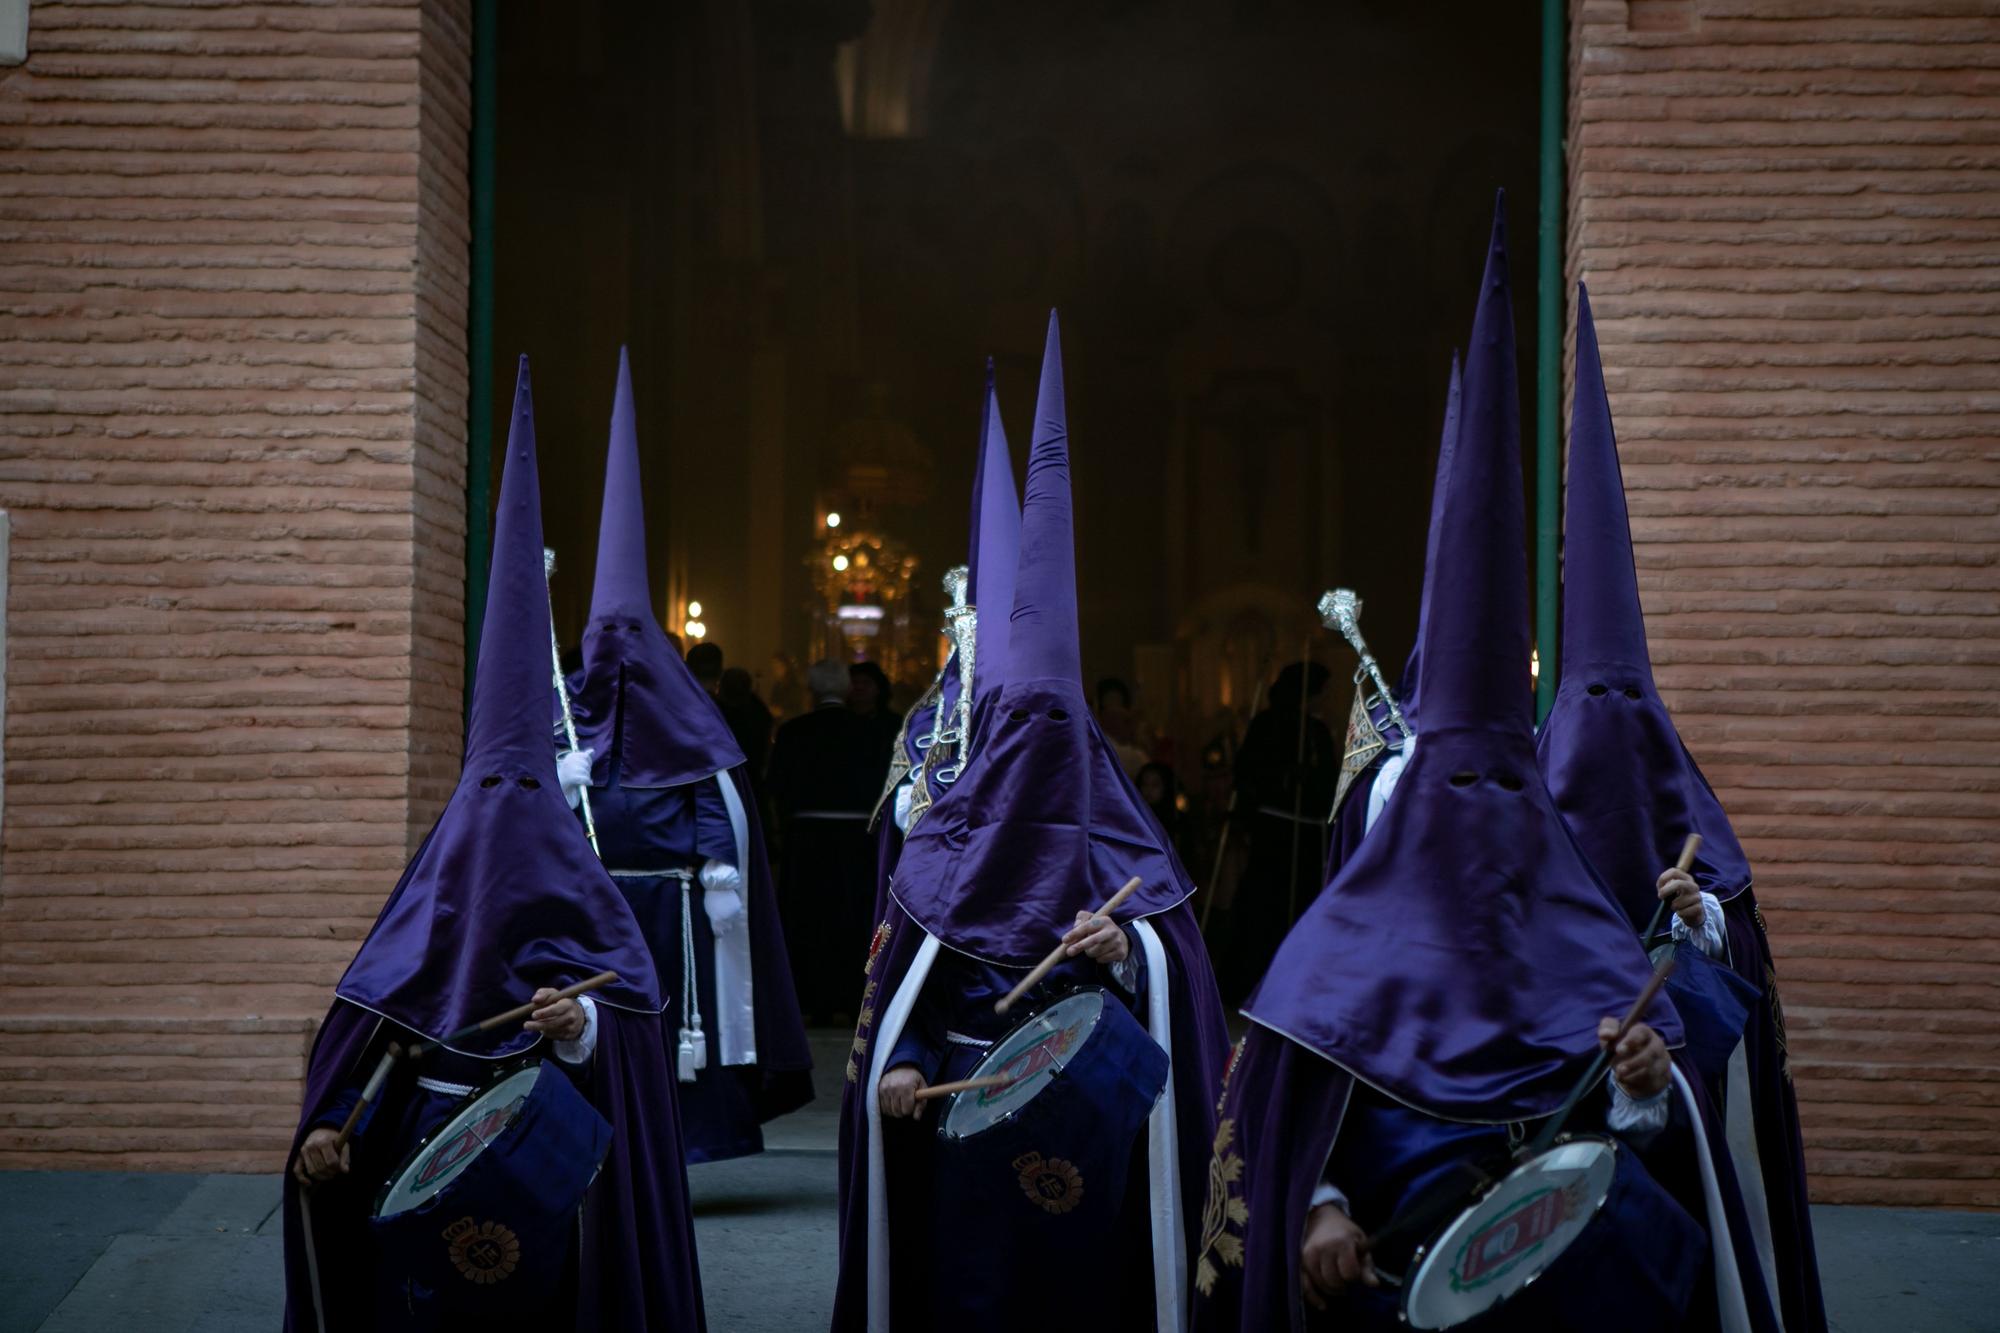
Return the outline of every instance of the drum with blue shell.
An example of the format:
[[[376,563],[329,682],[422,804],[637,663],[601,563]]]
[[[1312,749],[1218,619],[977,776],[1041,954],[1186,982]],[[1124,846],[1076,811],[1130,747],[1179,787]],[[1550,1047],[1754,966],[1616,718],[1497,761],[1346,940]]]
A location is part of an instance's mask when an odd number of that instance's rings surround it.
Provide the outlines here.
[[[379,1328],[401,1330],[510,1327],[533,1322],[558,1302],[573,1277],[579,1208],[610,1147],[611,1127],[558,1068],[540,1062],[513,1072],[472,1096],[387,1179],[369,1221],[377,1255]]]

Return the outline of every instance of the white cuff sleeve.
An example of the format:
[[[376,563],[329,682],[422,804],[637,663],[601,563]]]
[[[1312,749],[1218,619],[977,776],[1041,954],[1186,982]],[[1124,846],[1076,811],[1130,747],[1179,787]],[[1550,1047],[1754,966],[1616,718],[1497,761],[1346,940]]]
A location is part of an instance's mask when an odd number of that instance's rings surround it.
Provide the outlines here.
[[[1327,1204],[1332,1204],[1345,1214],[1351,1217],[1351,1208],[1348,1199],[1338,1187],[1327,1181],[1322,1181],[1315,1188],[1309,1200],[1309,1210]]]
[[[1724,946],[1722,905],[1714,894],[1703,891],[1701,895],[1703,910],[1703,920],[1698,938],[1677,914],[1672,917],[1672,937],[1677,941],[1694,938],[1703,953],[1712,958],[1722,958]]]
[[[893,818],[899,831],[907,834],[911,820],[911,813],[913,797],[913,782],[906,780],[896,787],[893,805]]]
[[[1386,805],[1414,753],[1416,737],[1406,739],[1402,748],[1391,752],[1382,761],[1374,781],[1369,790],[1364,818],[1364,836],[1373,827]]]
[[[743,885],[742,875],[736,867],[722,861],[711,858],[704,863],[697,876],[704,890],[714,891],[723,890],[741,896]]]
[[[1143,974],[1143,961],[1139,952],[1135,950],[1128,953],[1126,957],[1110,966],[1109,970],[1116,983],[1130,994],[1137,994]]]
[[[593,998],[587,995],[578,998],[585,1015],[585,1027],[583,1033],[573,1041],[558,1040],[554,1044],[554,1051],[557,1058],[565,1063],[574,1065],[586,1063],[594,1052],[598,1034],[597,1009]]]
[[[1614,1133],[1643,1142],[1666,1127],[1670,1114],[1670,1087],[1649,1098],[1639,1099],[1630,1096],[1618,1083],[1614,1075],[1610,1080],[1612,1102],[1606,1121],[1607,1127]]]

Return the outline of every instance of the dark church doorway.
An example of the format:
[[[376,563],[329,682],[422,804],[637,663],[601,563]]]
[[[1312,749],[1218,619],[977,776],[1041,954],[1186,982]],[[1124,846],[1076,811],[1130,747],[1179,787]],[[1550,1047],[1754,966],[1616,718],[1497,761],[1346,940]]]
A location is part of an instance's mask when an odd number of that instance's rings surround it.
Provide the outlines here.
[[[1228,713],[1241,718],[1257,685],[1308,645],[1344,679],[1353,657],[1311,614],[1321,589],[1345,583],[1368,599],[1364,629],[1393,673],[1414,635],[1428,496],[1450,355],[1469,323],[1493,189],[1508,187],[1523,370],[1532,369],[1539,60],[1532,8],[1240,0],[1234,3],[897,0],[500,7],[495,396],[504,401],[516,352],[533,357],[550,540],[564,555],[555,608],[566,639],[582,628],[617,347],[631,344],[661,619],[681,629],[695,600],[704,633],[770,689],[829,642],[827,513],[890,541],[877,560],[915,561],[907,593],[877,631],[901,687],[920,688],[934,668],[939,575],[962,556],[984,360],[993,356],[1016,464],[1025,457],[1046,310],[1062,312],[1075,480],[1086,673],[1127,677],[1185,770]]]

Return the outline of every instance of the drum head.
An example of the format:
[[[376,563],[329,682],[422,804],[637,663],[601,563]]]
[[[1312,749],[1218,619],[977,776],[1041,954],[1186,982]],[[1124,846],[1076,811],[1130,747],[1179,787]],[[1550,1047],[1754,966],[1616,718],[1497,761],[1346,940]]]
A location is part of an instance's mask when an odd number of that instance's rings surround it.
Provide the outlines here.
[[[1081,1048],[1103,1013],[1105,992],[1091,988],[1065,997],[1009,1032],[993,1046],[970,1074],[971,1078],[1006,1077],[1015,1080],[1006,1086],[956,1093],[939,1131],[947,1139],[965,1138],[993,1127],[1030,1102]]]
[[[531,1064],[468,1100],[447,1123],[421,1143],[381,1197],[375,1216],[385,1218],[414,1208],[433,1198],[461,1174],[481,1152],[514,1122],[535,1086],[540,1066]]]
[[[1474,1317],[1522,1289],[1558,1259],[1592,1221],[1610,1191],[1616,1171],[1616,1146],[1604,1138],[1578,1138],[1558,1145],[1519,1164],[1472,1207],[1459,1215],[1419,1252],[1404,1291],[1402,1312],[1410,1327],[1427,1330],[1446,1329]]]

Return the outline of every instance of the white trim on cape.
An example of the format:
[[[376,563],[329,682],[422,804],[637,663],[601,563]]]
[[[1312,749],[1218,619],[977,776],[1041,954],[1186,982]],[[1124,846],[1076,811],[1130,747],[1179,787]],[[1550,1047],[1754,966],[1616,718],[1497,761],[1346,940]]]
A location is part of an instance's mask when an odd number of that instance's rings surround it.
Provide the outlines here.
[[[749,831],[746,810],[729,768],[713,774],[726,806],[736,849],[736,865],[741,885],[741,911],[731,930],[712,932],[716,998],[712,1017],[722,1066],[753,1065],[757,1060],[750,919],[752,892],[749,859]]]

